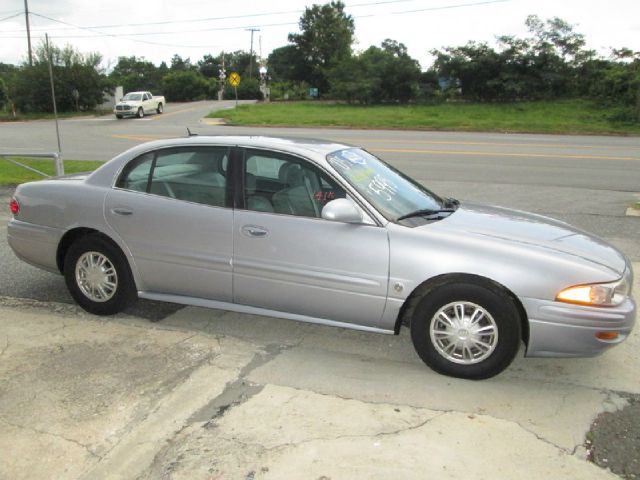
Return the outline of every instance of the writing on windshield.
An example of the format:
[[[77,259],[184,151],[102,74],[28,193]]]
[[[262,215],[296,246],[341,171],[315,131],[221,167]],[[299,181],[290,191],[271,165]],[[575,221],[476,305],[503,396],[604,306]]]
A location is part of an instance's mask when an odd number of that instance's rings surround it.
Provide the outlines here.
[[[438,197],[408,177],[364,150],[357,148],[351,148],[334,152],[328,155],[327,159],[331,166],[368,201],[388,219],[395,219],[401,216],[419,209],[441,209],[442,202]]]

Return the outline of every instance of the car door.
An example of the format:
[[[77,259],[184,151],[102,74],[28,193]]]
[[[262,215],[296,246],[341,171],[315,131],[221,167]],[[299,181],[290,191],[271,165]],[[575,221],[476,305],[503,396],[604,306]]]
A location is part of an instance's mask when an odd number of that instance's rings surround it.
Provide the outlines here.
[[[240,207],[235,210],[234,263],[233,291],[236,303],[335,321],[376,326],[385,308],[388,278],[389,249],[386,229],[373,224],[351,224],[328,221],[321,218],[322,207],[331,199],[345,197],[345,192],[336,181],[316,166],[303,159],[265,150],[245,149],[241,172],[242,181]]]
[[[151,112],[153,109],[151,103],[152,103],[151,99],[151,95],[147,93],[144,93],[142,99],[142,104],[143,110],[145,114]]]
[[[209,147],[194,146],[163,149],[144,154],[128,163],[123,170],[115,186],[106,197],[104,208],[105,218],[131,252],[142,283],[137,289],[150,292],[180,295],[225,301],[232,301],[232,255],[233,217],[231,183],[226,180],[229,151],[227,147]]]

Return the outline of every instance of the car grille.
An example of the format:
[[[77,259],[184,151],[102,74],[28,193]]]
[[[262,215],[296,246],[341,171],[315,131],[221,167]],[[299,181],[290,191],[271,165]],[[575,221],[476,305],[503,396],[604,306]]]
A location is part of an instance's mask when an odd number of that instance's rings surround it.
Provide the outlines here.
[[[131,110],[131,106],[127,105],[117,105],[116,108],[117,111],[130,110]]]

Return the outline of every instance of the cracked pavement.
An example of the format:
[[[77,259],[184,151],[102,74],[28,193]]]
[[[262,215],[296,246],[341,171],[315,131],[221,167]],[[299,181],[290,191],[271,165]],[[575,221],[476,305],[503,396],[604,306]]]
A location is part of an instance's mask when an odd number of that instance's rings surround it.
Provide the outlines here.
[[[106,319],[89,315],[73,305],[0,297],[0,464],[0,478],[138,479],[401,478],[565,478],[617,478],[612,472],[589,461],[587,457],[631,479],[633,464],[617,470],[607,459],[615,458],[615,432],[589,431],[597,416],[601,425],[635,405],[640,389],[637,373],[640,362],[640,339],[637,331],[620,347],[592,359],[523,359],[522,352],[508,370],[494,379],[474,383],[437,375],[424,366],[414,352],[406,329],[398,336],[386,336],[254,316],[188,307],[156,322],[125,314]]]

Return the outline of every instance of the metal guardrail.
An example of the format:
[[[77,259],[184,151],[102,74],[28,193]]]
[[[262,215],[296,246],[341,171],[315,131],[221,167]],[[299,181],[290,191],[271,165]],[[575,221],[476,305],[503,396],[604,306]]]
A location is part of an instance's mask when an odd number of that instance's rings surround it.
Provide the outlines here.
[[[9,157],[17,157],[40,158],[53,158],[55,165],[56,176],[64,175],[64,168],[63,161],[59,153],[33,153],[23,152],[17,153],[7,152],[9,153],[0,152],[0,158],[6,158],[7,161],[31,171],[46,177],[50,177],[51,176],[34,168],[23,164]]]

